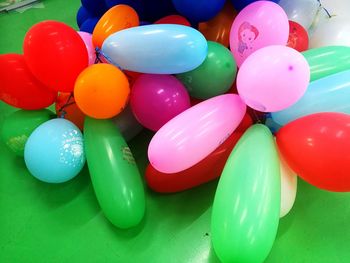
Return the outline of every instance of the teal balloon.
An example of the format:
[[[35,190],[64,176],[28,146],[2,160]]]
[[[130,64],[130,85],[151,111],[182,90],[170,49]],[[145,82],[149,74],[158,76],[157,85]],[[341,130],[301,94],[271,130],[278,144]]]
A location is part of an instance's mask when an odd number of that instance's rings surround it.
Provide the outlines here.
[[[114,226],[125,229],[136,226],[141,222],[145,212],[145,194],[140,174],[132,154],[120,131],[110,119],[106,120],[99,120],[87,117],[86,116],[84,126],[84,135],[86,150],[87,161],[93,187],[98,201],[104,214]]]
[[[102,53],[111,63],[120,67],[120,68],[137,72],[161,74],[174,74],[189,71],[199,66],[205,60],[207,53],[207,42],[205,38],[199,31],[187,26],[171,24],[158,24],[156,25],[149,25],[129,28],[115,33],[109,36],[104,42],[102,46]]]
[[[83,139],[82,135],[78,127],[71,122],[61,118],[59,119],[52,119],[42,124],[33,131],[26,142],[24,152],[24,157],[27,168],[32,175],[43,182],[52,183],[63,183],[75,177],[82,169],[85,163],[85,159]]]
[[[213,247],[221,262],[254,263],[263,262],[268,255],[274,242],[277,231],[279,221],[280,205],[280,178],[279,159],[274,140],[270,130],[265,126],[257,123],[247,130],[241,138],[229,157],[222,173],[216,192],[213,206],[211,227]]]
[[[282,126],[292,121],[307,115],[323,112],[338,112],[350,114],[350,69],[315,81],[311,82],[301,99],[290,107],[278,112],[275,112],[271,114],[274,121]]]

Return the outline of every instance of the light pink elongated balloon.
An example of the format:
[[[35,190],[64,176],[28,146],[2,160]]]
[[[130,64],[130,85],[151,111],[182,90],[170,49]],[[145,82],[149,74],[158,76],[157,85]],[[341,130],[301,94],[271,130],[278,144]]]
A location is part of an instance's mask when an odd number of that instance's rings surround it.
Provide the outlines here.
[[[78,31],[78,33],[84,42],[87,49],[89,61],[89,65],[90,65],[94,64],[96,59],[96,55],[94,47],[92,41],[92,35],[89,33],[81,31]]]
[[[308,63],[302,54],[292,48],[284,46],[269,46],[258,50],[245,60],[240,69],[237,76],[237,90],[243,101],[252,108],[264,112],[274,112],[282,110],[297,102],[304,94],[308,86],[310,78],[310,69]]]
[[[227,137],[234,131],[241,121],[246,111],[246,106],[237,94],[226,94],[211,98],[196,105],[188,109],[181,113],[161,127],[151,140],[148,150],[148,157],[153,167],[164,173],[175,173],[186,169],[194,165],[206,157],[220,145],[224,142]]]
[[[247,57],[260,48],[272,45],[286,45],[288,40],[289,32],[289,24],[287,15],[283,9],[276,3],[269,1],[256,1],[244,8],[236,17],[232,25],[230,33],[230,47],[239,68]]]

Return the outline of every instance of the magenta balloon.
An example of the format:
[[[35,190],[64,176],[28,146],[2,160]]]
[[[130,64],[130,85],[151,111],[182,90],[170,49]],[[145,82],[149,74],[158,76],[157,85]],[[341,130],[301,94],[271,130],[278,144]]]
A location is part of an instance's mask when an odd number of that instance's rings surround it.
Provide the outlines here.
[[[89,64],[90,65],[94,64],[96,59],[96,54],[92,41],[92,36],[90,33],[79,31],[78,33],[84,42],[85,45],[87,49],[88,54]]]
[[[264,112],[273,112],[282,110],[290,106],[299,100],[305,92],[308,86],[310,78],[310,71],[308,63],[302,54],[288,46],[275,46],[270,46],[260,49],[247,58],[239,70],[237,77],[237,89],[240,96],[247,105],[256,110]]]
[[[289,37],[289,23],[288,18],[284,10],[276,3],[269,1],[257,1],[244,8],[236,17],[232,25],[230,33],[230,48],[239,67],[248,56],[260,48],[272,45],[286,45]]]
[[[176,173],[189,168],[205,158],[225,141],[241,122],[246,111],[246,106],[237,94],[224,94],[204,101],[186,110],[165,124],[154,136],[149,144],[148,153],[148,157],[152,166],[156,169],[164,173]]]
[[[136,80],[132,88],[130,101],[132,110],[138,121],[145,127],[154,131],[158,130],[167,122],[182,112],[190,107],[190,99],[186,89],[178,79],[171,75],[143,74]]]

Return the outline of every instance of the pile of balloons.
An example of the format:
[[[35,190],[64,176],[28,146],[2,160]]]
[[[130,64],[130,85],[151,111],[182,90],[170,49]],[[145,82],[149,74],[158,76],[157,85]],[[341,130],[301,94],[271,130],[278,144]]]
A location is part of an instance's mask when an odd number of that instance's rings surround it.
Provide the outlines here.
[[[155,132],[148,148],[149,164],[145,172],[145,181],[150,188],[160,193],[173,193],[189,189],[220,177],[213,205],[211,231],[213,247],[221,262],[262,262],[270,253],[277,231],[279,218],[285,216],[293,206],[297,188],[297,175],[309,183],[322,189],[339,192],[350,191],[350,22],[343,11],[350,5],[347,1],[329,1],[327,5],[316,0],[255,1],[251,0],[214,1],[208,0],[193,1],[179,0],[153,1],[83,0],[78,13],[78,25],[94,24],[92,34],[76,31],[63,23],[55,21],[43,21],[33,26],[25,35],[22,54],[0,54],[0,97],[2,101],[21,109],[6,118],[2,130],[2,139],[16,155],[23,156],[29,172],[39,180],[49,183],[63,183],[75,177],[87,162],[96,197],[105,215],[118,228],[130,228],[139,224],[145,212],[145,197],[142,179],[131,151],[126,142],[138,134],[143,127]],[[58,118],[45,108],[55,103]]]

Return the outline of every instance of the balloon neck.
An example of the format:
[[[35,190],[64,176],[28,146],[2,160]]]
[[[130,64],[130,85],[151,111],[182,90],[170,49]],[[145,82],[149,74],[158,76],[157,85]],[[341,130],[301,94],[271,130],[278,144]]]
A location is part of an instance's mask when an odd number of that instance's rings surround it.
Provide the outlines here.
[[[327,9],[322,5],[321,0],[317,0],[319,4],[319,7],[324,10],[329,18],[333,17],[333,15],[331,15]]]
[[[116,63],[109,58],[110,57],[105,54],[105,52],[104,54],[100,48],[96,47],[95,49],[96,55],[95,65],[97,63],[103,63],[102,57],[110,64],[111,64],[117,67],[121,70],[123,69]]]
[[[73,99],[73,93],[72,91],[69,97],[68,97],[66,102],[65,103],[58,111],[58,113],[59,117],[64,119],[66,114],[67,114],[67,111],[66,113],[65,108],[71,105],[75,104],[75,102],[70,100]]]

